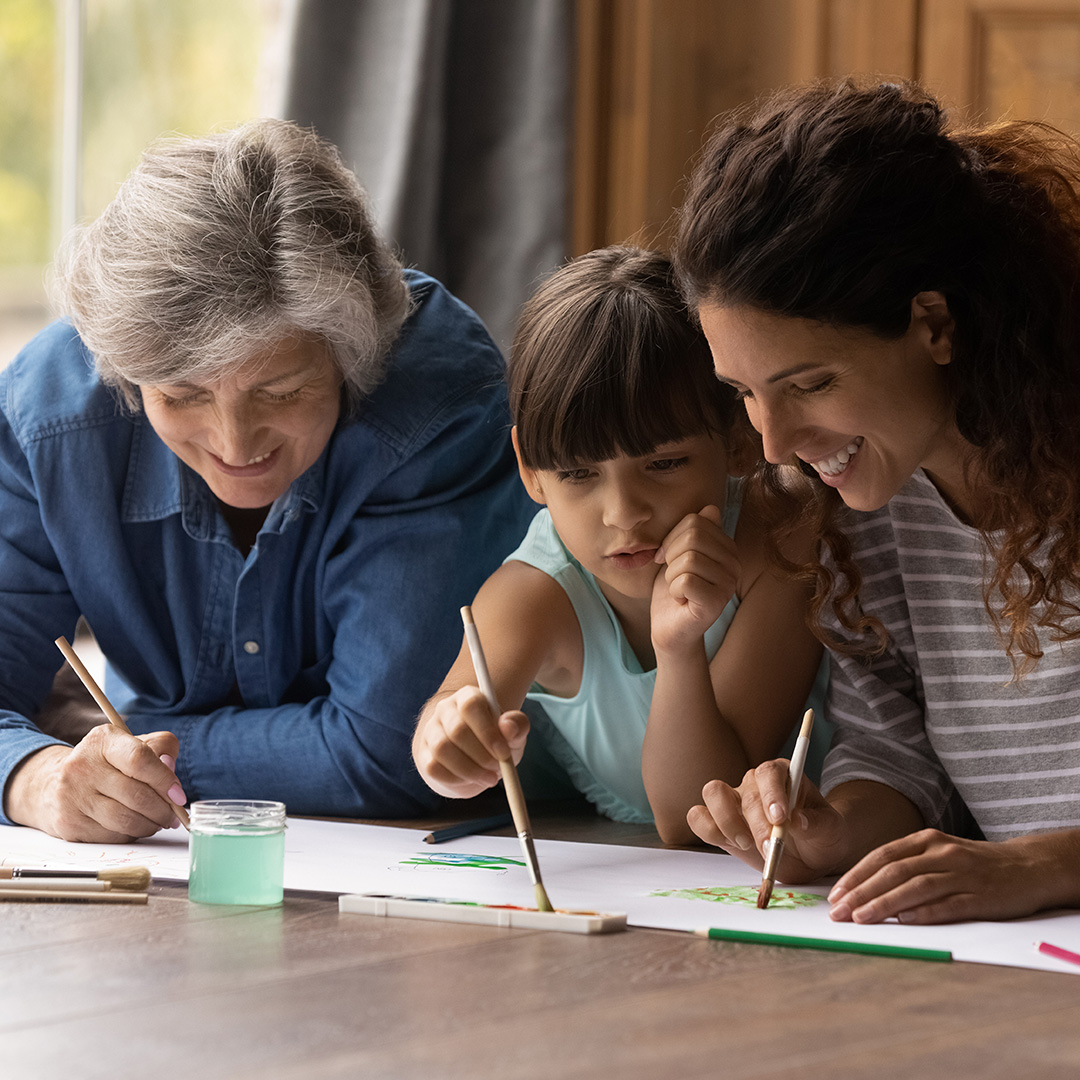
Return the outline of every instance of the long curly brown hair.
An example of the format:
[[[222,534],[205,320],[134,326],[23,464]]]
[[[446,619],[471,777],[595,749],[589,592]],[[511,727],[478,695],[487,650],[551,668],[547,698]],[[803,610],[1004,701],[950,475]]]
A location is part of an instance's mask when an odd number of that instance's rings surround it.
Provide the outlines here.
[[[866,85],[847,79],[788,89],[725,118],[711,135],[696,165],[681,214],[674,258],[689,301],[751,306],[770,313],[862,328],[892,340],[908,331],[912,299],[919,291],[942,291],[955,321],[952,361],[945,369],[958,429],[973,448],[972,464],[987,513],[979,524],[989,558],[983,598],[1019,676],[1030,670],[1041,656],[1040,630],[1053,642],[1080,638],[1080,308],[1080,148],[1073,139],[1040,122],[1003,122],[989,126],[953,125],[933,97],[913,83]],[[789,470],[763,464],[758,475],[780,532],[810,526],[828,550],[834,569],[823,561],[802,569],[816,580],[810,623],[822,639],[850,654],[877,654],[888,644],[883,625],[859,609],[860,574],[837,516],[841,503],[835,492],[810,479],[792,485]],[[861,640],[850,645],[829,641],[821,620],[826,609]]]

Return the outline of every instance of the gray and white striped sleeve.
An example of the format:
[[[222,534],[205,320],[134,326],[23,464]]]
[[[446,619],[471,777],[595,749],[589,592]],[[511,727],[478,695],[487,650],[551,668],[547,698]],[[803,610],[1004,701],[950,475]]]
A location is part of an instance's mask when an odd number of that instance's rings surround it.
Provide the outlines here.
[[[828,714],[834,726],[833,744],[823,769],[822,790],[827,793],[843,783],[855,780],[873,780],[899,791],[917,807],[927,825],[939,825],[953,796],[953,784],[927,738],[923,695],[902,579],[895,558],[895,542],[888,513],[856,514],[850,531],[863,577],[860,599],[863,611],[880,619],[890,634],[889,649],[877,658],[851,657],[832,651]],[[853,637],[832,617],[824,625],[829,634],[842,641]]]

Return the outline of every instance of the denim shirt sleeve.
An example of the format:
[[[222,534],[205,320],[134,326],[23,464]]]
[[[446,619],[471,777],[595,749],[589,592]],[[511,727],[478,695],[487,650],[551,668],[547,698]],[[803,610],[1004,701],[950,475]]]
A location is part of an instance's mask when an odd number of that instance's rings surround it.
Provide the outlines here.
[[[29,755],[45,747],[64,743],[43,733],[29,719],[45,696],[60,665],[59,654],[51,642],[62,633],[71,636],[79,614],[42,526],[31,477],[11,429],[0,414],[0,582],[0,693],[0,794],[4,793],[11,773]],[[44,627],[58,628],[51,639],[41,633]],[[0,823],[9,823],[1,808]]]

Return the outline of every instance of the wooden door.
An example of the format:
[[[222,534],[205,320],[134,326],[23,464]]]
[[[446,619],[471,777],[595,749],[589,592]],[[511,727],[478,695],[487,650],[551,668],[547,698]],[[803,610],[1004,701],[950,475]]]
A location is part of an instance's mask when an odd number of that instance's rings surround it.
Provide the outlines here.
[[[1005,117],[1044,120],[1074,135],[1080,135],[1080,0],[923,0],[919,23],[919,76],[926,86],[945,100],[984,121]]]

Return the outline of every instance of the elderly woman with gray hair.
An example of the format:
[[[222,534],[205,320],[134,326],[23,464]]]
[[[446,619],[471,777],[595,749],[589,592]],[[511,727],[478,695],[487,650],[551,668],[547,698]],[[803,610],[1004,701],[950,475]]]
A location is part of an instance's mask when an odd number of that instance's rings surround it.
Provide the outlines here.
[[[100,218],[71,238],[58,257],[55,292],[69,321],[47,327],[0,376],[0,781],[5,822],[31,825],[70,840],[117,841],[176,825],[173,803],[206,796],[281,799],[293,813],[395,817],[422,812],[431,794],[410,764],[409,742],[416,713],[458,651],[456,612],[521,536],[531,512],[512,465],[501,357],[477,317],[428,276],[403,269],[374,232],[364,194],[331,145],[285,121],[259,121],[209,138],[167,140],[151,148]],[[80,614],[88,620],[109,662],[106,690],[133,733],[96,725],[73,745],[49,733],[41,710],[59,665],[54,638],[72,634]]]

